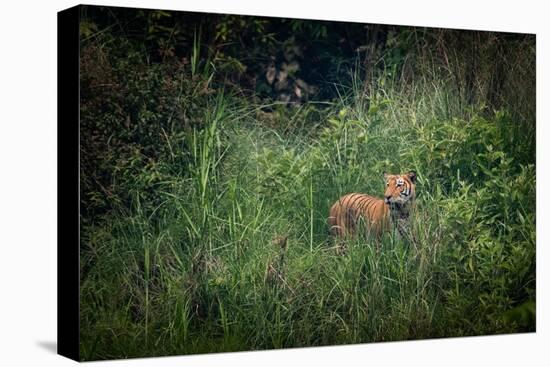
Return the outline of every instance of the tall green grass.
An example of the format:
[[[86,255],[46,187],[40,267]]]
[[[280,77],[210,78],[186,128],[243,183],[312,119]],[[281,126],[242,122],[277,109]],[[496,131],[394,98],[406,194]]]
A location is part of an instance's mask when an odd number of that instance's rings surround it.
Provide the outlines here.
[[[531,131],[508,135],[508,128],[514,124],[503,111],[488,116],[484,111],[462,110],[460,98],[442,83],[405,93],[391,86],[378,89],[367,106],[357,90],[349,90],[328,109],[316,129],[270,129],[256,120],[258,106],[245,105],[222,93],[208,97],[201,127],[157,137],[171,149],[150,167],[134,174],[130,187],[131,204],[106,214],[101,220],[82,229],[81,349],[84,360],[97,359],[293,347],[531,331],[535,328],[533,311],[535,295],[535,162],[523,155],[522,139],[532,138]],[[358,191],[380,196],[383,190],[382,171],[401,172],[411,169],[418,171],[418,209],[412,221],[417,240],[414,244],[392,235],[385,236],[379,253],[372,238],[349,239],[345,254],[339,253],[328,235],[326,220],[331,203],[344,193]]]

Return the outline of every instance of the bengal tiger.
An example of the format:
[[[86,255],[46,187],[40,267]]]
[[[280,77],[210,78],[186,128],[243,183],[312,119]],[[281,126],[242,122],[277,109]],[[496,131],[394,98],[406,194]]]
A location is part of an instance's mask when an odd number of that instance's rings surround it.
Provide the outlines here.
[[[328,221],[331,233],[335,237],[346,238],[354,235],[359,224],[363,222],[368,234],[373,234],[380,238],[386,232],[395,226],[402,237],[407,237],[410,212],[414,207],[416,195],[416,180],[417,176],[414,170],[407,173],[395,175],[384,172],[384,178],[386,185],[385,194],[383,199],[360,193],[351,193],[343,196],[333,204],[330,209]]]

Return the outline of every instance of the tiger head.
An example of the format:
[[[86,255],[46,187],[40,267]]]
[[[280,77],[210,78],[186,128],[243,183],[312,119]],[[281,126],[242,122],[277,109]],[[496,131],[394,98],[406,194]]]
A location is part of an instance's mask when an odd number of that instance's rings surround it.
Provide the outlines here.
[[[384,196],[384,202],[389,205],[396,204],[402,206],[414,200],[415,199],[416,175],[416,171],[411,171],[407,173],[395,175],[384,173],[384,179],[386,184],[386,188]]]

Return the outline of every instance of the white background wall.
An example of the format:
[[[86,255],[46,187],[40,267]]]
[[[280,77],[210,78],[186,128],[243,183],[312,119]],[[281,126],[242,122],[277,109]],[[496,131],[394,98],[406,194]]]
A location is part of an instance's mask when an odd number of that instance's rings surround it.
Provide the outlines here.
[[[0,366],[33,366],[72,365],[71,361],[55,354],[56,332],[56,41],[56,12],[78,3],[70,1],[55,0],[36,2],[15,1],[3,2],[0,12],[0,338]],[[257,0],[210,0],[188,1],[164,0],[130,1],[110,0],[107,4],[127,6],[337,20],[537,33],[537,220],[537,334],[465,338],[260,352],[146,359],[103,363],[115,366],[177,366],[187,365],[216,366],[223,365],[234,366],[345,365],[388,365],[457,366],[478,365],[519,366],[547,365],[550,360],[548,276],[549,217],[548,212],[550,197],[545,183],[549,178],[550,139],[549,117],[549,71],[550,27],[544,0],[500,1],[464,0],[460,1],[390,0],[339,0],[330,2],[286,0],[261,1]],[[106,4],[89,0],[88,4]]]

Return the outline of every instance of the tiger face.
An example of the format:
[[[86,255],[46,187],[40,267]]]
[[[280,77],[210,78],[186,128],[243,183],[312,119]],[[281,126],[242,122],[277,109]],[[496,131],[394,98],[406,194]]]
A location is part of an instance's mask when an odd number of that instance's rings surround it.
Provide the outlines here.
[[[384,179],[386,184],[386,188],[384,196],[384,202],[388,205],[396,204],[402,206],[415,199],[415,194],[416,172],[412,171],[405,174],[393,175],[384,172]]]

